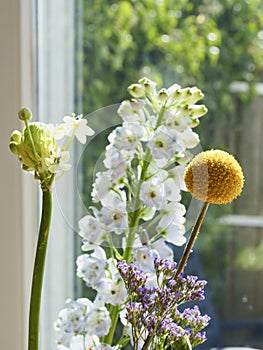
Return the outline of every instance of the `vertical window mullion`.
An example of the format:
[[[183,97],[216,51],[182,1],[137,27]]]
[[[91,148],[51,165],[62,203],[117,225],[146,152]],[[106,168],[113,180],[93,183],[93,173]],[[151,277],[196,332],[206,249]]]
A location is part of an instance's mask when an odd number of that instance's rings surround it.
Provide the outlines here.
[[[35,7],[37,11],[36,15],[38,28],[36,41],[37,93],[37,104],[36,108],[38,119],[46,123],[58,123],[62,121],[63,116],[71,114],[74,110],[74,16],[74,0],[53,0],[41,1],[35,0],[37,3]],[[41,350],[54,348],[54,337],[53,324],[59,311],[63,307],[65,299],[73,297],[74,281],[74,240],[73,215],[74,211],[73,170],[56,181],[53,190],[53,214],[51,226],[50,239],[48,245],[41,314]]]

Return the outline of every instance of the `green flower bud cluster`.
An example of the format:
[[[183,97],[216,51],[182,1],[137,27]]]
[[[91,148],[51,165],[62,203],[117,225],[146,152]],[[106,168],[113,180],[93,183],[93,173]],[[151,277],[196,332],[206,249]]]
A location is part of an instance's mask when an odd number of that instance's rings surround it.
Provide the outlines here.
[[[25,171],[34,173],[35,178],[40,180],[42,188],[48,190],[50,189],[52,182],[54,178],[54,174],[49,170],[50,158],[54,164],[56,158],[60,155],[61,151],[57,143],[49,126],[43,123],[37,122],[35,123],[26,124],[22,132],[16,130],[11,134],[9,146],[11,151],[18,156],[19,161],[22,163],[22,169]],[[25,111],[19,113],[19,118],[25,121],[29,120],[27,112]]]
[[[69,149],[75,137],[82,144],[86,143],[87,136],[91,136],[95,133],[87,124],[87,120],[82,118],[82,115],[64,116],[63,123],[54,125],[37,122],[27,123],[32,117],[32,113],[28,108],[24,107],[17,113],[20,120],[24,121],[25,126],[22,132],[15,130],[11,136],[9,146],[11,151],[17,156],[22,165],[22,169],[28,172],[32,172],[36,179],[40,180],[41,186],[43,191],[50,191],[52,183],[56,174],[63,173],[71,168],[71,164],[67,163],[70,157]],[[69,138],[67,144],[60,148],[56,140],[61,140],[65,138]]]

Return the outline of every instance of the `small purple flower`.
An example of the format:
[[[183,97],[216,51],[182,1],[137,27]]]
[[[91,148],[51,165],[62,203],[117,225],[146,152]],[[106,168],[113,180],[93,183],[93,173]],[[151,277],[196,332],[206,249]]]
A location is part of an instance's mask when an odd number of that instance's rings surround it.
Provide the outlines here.
[[[200,280],[195,276],[188,276],[184,277],[181,273],[175,280],[176,268],[176,263],[172,263],[165,259],[154,257],[154,266],[157,279],[157,286],[148,288],[146,283],[149,275],[138,269],[133,263],[129,265],[124,260],[118,263],[118,268],[126,286],[128,293],[128,301],[126,305],[127,319],[132,325],[134,335],[139,334],[144,334],[146,338],[151,337],[154,344],[158,344],[158,338],[166,339],[166,344],[171,344],[177,341],[179,345],[192,343],[192,347],[202,343],[206,340],[205,332],[201,332],[208,324],[210,317],[206,315],[202,316],[198,307],[187,308],[181,312],[178,308],[179,306],[193,300],[203,300],[206,281]]]

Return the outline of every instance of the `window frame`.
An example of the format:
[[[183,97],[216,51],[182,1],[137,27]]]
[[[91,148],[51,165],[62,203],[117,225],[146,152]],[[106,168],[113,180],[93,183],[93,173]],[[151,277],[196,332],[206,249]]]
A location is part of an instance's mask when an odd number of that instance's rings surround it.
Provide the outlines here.
[[[1,130],[2,134],[0,139],[1,145],[1,158],[2,170],[0,174],[1,192],[2,197],[0,215],[1,219],[2,241],[0,248],[1,262],[0,266],[1,276],[1,317],[0,315],[2,333],[1,342],[2,347],[16,350],[27,349],[27,341],[28,308],[34,248],[35,242],[34,238],[36,223],[36,212],[35,189],[30,176],[23,174],[18,161],[9,151],[8,144],[11,132],[15,129],[19,129],[21,125],[17,117],[17,112],[22,105],[33,106],[32,33],[31,21],[32,7],[32,0],[11,0],[0,2],[0,31],[1,55],[0,76],[3,83],[0,96],[2,123]]]
[[[75,70],[75,1],[53,0],[42,1],[34,0],[35,6],[35,21],[36,35],[35,39],[36,75],[35,79],[36,93],[36,107],[38,120],[47,123],[61,123],[64,115],[69,115],[74,112]],[[55,182],[53,186],[53,205],[51,226],[47,252],[42,299],[40,339],[40,349],[49,349],[54,347],[55,339],[54,322],[67,299],[74,298],[75,277],[74,240],[75,234],[74,230],[75,210],[74,200],[75,196],[75,177],[73,164],[72,169]],[[74,156],[69,162],[74,163]]]

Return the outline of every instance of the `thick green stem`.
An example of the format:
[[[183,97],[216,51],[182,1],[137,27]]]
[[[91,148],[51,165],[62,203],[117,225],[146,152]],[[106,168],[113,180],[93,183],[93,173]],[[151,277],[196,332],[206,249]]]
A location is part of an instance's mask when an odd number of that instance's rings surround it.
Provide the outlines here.
[[[115,331],[116,328],[119,315],[119,307],[117,306],[112,306],[111,311],[110,309],[111,321],[111,327],[109,333],[103,338],[103,342],[106,344],[112,344],[113,339]]]
[[[124,251],[123,258],[128,263],[130,263],[131,262],[133,245],[135,237],[135,234],[137,230],[137,226],[139,221],[139,215],[140,211],[139,209],[135,211],[134,211],[132,220],[131,221],[131,227],[127,238],[126,247]]]
[[[142,166],[141,178],[138,184],[136,193],[135,195],[134,210],[130,225],[130,229],[128,235],[126,244],[126,248],[123,255],[124,258],[129,264],[132,256],[132,249],[134,241],[135,235],[141,212],[140,213],[140,208],[138,208],[140,201],[139,196],[140,192],[140,188],[143,181],[145,181],[146,173],[152,157],[150,149],[147,146],[145,153]],[[166,110],[164,105],[160,111],[156,124],[155,128],[159,127],[161,124],[164,116],[165,110]]]
[[[182,257],[179,263],[175,277],[177,277],[183,270],[186,264],[193,247],[194,244],[197,238],[199,231],[200,228],[206,214],[209,204],[210,203],[205,202],[194,226],[191,233],[190,237],[186,246]]]
[[[39,328],[40,314],[41,296],[45,263],[46,251],[49,233],[51,219],[52,209],[52,195],[51,191],[42,191],[42,210],[40,226],[36,253],[34,267],[31,290],[31,294],[29,316],[29,331],[28,350],[39,350]]]
[[[147,148],[145,154],[142,167],[141,178],[139,182],[138,181],[137,189],[135,195],[134,202],[133,211],[131,219],[129,226],[129,230],[127,239],[126,243],[126,247],[123,256],[124,260],[126,260],[129,264],[132,256],[132,249],[138,224],[139,222],[141,211],[139,207],[140,203],[140,197],[139,199],[140,192],[140,188],[142,183],[145,179],[146,172],[151,158],[151,153],[149,148]]]

